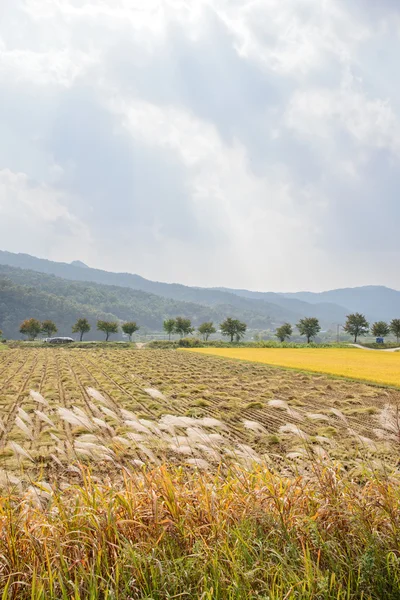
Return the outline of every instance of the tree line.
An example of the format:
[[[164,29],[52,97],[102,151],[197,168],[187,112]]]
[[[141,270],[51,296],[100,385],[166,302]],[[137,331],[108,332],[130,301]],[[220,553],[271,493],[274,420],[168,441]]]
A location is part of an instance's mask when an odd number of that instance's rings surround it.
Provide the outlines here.
[[[370,332],[375,337],[387,337],[391,332],[400,343],[400,319],[393,319],[390,324],[383,321],[375,322],[371,327],[365,316],[360,313],[348,314],[343,330],[354,337],[354,344],[361,337],[366,335]],[[56,325],[52,320],[39,321],[33,317],[22,322],[20,326],[20,333],[27,336],[31,340],[35,340],[40,334],[44,334],[48,337],[55,335],[58,330]],[[189,318],[180,317],[173,319],[168,319],[163,322],[163,328],[170,340],[173,333],[182,337],[194,334],[196,330]],[[247,330],[247,325],[239,320],[229,317],[218,326],[222,335],[230,338],[230,342],[239,341],[244,337]],[[300,335],[306,337],[308,344],[316,337],[321,330],[319,320],[314,317],[307,317],[300,320],[296,325]],[[115,321],[97,320],[97,330],[104,332],[108,341],[110,336],[119,332],[120,324]],[[293,334],[293,326],[289,323],[285,323],[276,329],[275,335],[282,343],[290,339]],[[83,336],[91,330],[91,326],[86,318],[79,318],[72,328],[72,333],[78,333],[82,342]],[[209,321],[201,324],[197,329],[204,341],[208,341],[209,337],[218,332],[213,322]],[[141,329],[134,320],[121,324],[122,331],[129,336],[129,340],[132,341],[132,335]]]
[[[48,320],[41,322],[33,317],[22,322],[19,329],[20,333],[27,336],[29,340],[34,341],[40,334],[44,334],[48,337],[54,336],[59,331],[54,321]],[[106,340],[108,342],[110,335],[119,333],[119,323],[113,321],[97,320],[97,330],[106,333]],[[80,341],[82,341],[84,334],[91,330],[91,326],[86,318],[79,318],[72,328],[72,333],[76,333],[80,334]],[[136,322],[131,321],[122,324],[121,328],[123,332],[129,336],[129,340],[132,341],[132,335],[140,329]]]
[[[350,335],[354,336],[354,343],[357,343],[358,338],[366,335],[370,332],[375,338],[383,338],[392,333],[396,337],[398,344],[400,339],[400,319],[393,319],[390,324],[383,321],[375,322],[371,327],[365,316],[360,313],[354,313],[347,316],[346,323],[342,326],[344,331]],[[321,329],[318,319],[314,318],[305,318],[300,320],[296,326],[301,336],[305,336],[308,343],[317,336]],[[288,340],[293,334],[292,324],[286,323],[277,329],[275,335],[282,342]]]
[[[163,324],[163,329],[168,335],[170,340],[172,334],[178,334],[181,338],[194,333],[195,329],[192,325],[190,319],[182,317],[176,317],[178,318],[165,320]],[[234,340],[239,341],[244,337],[247,329],[247,325],[239,320],[229,317],[219,325],[222,336],[230,337],[230,341],[233,342]],[[197,330],[202,337],[204,341],[207,341],[211,335],[217,333],[217,329],[215,327],[213,322],[205,322],[199,326]]]
[[[20,326],[19,332],[28,337],[29,340],[34,341],[40,334],[44,334],[48,337],[54,336],[58,330],[56,324],[50,320],[46,320],[42,322],[34,318],[30,318],[23,321]],[[172,334],[177,334],[182,337],[193,334],[195,330],[190,319],[183,317],[177,317],[173,319],[164,320],[163,327],[164,331],[168,334],[170,340]],[[237,342],[245,335],[247,328],[246,324],[237,319],[228,318],[219,326],[222,335],[230,337],[231,343],[235,338]],[[106,333],[106,341],[109,340],[110,335],[118,333],[120,326],[118,322],[113,321],[97,320],[97,330]],[[82,342],[84,334],[91,330],[91,326],[86,318],[79,318],[72,328],[72,333],[79,333]],[[198,327],[198,331],[206,342],[211,335],[217,332],[213,322],[204,322]],[[121,328],[123,332],[129,336],[129,340],[132,341],[132,335],[141,329],[134,320],[122,324]]]

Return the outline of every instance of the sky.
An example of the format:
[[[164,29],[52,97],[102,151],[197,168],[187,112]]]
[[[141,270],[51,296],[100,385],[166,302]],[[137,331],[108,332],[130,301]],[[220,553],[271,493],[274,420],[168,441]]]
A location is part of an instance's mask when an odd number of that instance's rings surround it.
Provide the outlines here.
[[[400,49],[400,4],[396,0],[104,0],[0,0],[0,249],[68,262],[78,259],[96,268],[137,273],[149,279],[203,286],[222,286],[269,291],[319,290],[358,285],[381,284],[400,289],[400,197],[400,87],[398,83],[398,60]]]

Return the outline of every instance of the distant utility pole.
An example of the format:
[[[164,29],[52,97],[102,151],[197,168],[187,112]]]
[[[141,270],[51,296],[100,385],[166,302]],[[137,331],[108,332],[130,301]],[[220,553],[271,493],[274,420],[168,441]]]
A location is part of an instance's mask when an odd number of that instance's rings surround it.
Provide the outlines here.
[[[340,330],[341,326],[343,329],[343,325],[339,324],[337,324],[337,342],[339,345],[340,341]]]

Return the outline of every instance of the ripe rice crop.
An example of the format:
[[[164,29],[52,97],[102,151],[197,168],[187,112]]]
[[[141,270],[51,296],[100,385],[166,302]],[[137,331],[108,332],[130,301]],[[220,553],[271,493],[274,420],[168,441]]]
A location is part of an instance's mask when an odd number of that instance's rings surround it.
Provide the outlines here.
[[[258,362],[266,364],[299,369],[313,372],[324,373],[383,384],[392,385],[400,387],[400,352],[390,353],[379,351],[369,351],[358,349],[311,349],[303,348],[299,349],[229,348],[205,348],[190,350],[190,352],[200,353],[229,358]]]

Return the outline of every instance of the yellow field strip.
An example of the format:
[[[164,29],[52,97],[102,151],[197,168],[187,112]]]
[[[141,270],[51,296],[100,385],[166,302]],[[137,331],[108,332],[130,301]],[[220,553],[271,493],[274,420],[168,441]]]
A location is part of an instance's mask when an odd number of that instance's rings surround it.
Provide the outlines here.
[[[258,362],[270,365],[294,368],[313,372],[329,374],[390,385],[400,386],[400,353],[388,353],[380,351],[369,351],[353,349],[323,349],[309,348],[293,349],[281,348],[277,349],[265,348],[200,348],[187,351],[227,358]]]

